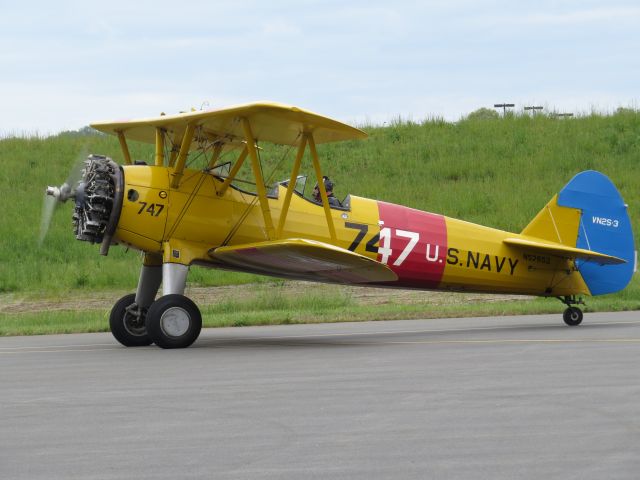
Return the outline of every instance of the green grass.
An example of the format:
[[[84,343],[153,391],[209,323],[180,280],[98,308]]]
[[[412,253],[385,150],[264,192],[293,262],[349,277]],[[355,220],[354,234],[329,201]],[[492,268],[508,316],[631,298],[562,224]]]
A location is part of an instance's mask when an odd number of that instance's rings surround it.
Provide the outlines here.
[[[0,336],[61,334],[85,332],[101,332],[109,330],[108,317],[108,312],[89,310],[91,311],[61,311],[7,314],[0,314]]]
[[[465,297],[458,294],[451,294],[451,299],[446,302],[432,300],[426,294],[424,301],[408,304],[393,300],[386,303],[373,305],[360,302],[341,292],[339,287],[326,287],[304,296],[291,293],[284,287],[270,285],[252,286],[251,293],[214,304],[202,306],[203,326],[208,327],[222,327],[355,321],[494,316],[557,313],[558,322],[562,322],[560,313],[566,308],[554,299],[535,298],[520,299],[516,297],[507,301],[466,301]],[[0,314],[0,336],[109,331],[109,309],[80,311],[55,311],[9,314]],[[587,305],[581,308],[586,312],[640,310],[640,283],[635,279],[628,289],[618,294],[587,299]]]
[[[511,231],[519,231],[572,176],[585,169],[596,169],[608,175],[618,187],[629,206],[636,239],[639,233],[640,187],[640,113],[632,110],[622,110],[611,116],[591,115],[569,119],[560,119],[543,116],[510,115],[505,118],[471,118],[455,123],[433,120],[421,123],[397,121],[387,127],[363,127],[370,135],[369,140],[319,145],[324,171],[334,179],[336,195],[342,197],[349,193],[401,204]],[[136,288],[140,259],[137,253],[114,247],[106,258],[98,254],[99,247],[74,241],[71,231],[71,203],[64,205],[56,211],[49,234],[42,247],[37,246],[44,187],[62,183],[75,163],[89,152],[109,155],[118,160],[122,157],[117,139],[108,136],[63,134],[47,138],[0,138],[0,197],[4,202],[0,219],[0,293],[55,296],[106,289]],[[246,312],[236,305],[227,312],[212,312],[211,316],[231,324],[275,321],[284,315],[283,321],[296,322],[301,318],[327,318],[306,307],[296,314],[288,304],[274,311],[288,314],[267,314],[273,310],[263,306]],[[199,285],[224,285],[273,281],[265,277],[193,268],[188,280]],[[295,152],[286,148],[262,149],[265,174],[273,180],[287,179]],[[640,290],[634,277],[632,287],[616,295],[590,300],[594,308],[639,308]],[[377,318],[397,312],[405,316],[412,314],[395,305],[369,312],[364,307],[345,304],[333,310],[348,318],[358,309]],[[43,326],[59,318],[69,327],[82,320],[83,314],[50,313],[42,317]],[[153,162],[153,146],[130,142],[132,158]],[[30,317],[26,315],[7,316],[0,317],[2,325]],[[309,158],[305,158],[302,171],[313,173]],[[499,308],[492,304],[483,308]]]

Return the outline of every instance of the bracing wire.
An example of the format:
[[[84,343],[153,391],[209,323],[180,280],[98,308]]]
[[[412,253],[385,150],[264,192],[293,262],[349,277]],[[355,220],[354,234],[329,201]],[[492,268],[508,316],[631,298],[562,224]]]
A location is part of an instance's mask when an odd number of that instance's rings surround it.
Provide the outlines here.
[[[198,170],[191,175],[184,178],[184,181],[187,182],[196,175],[201,175],[193,190],[189,195],[187,201],[179,213],[177,218],[167,237],[171,237],[180,224],[186,213],[205,181],[208,175],[202,175],[202,172]],[[188,159],[188,165],[192,165],[196,161],[201,158],[207,158],[207,150],[212,148],[215,144],[215,142],[206,142],[206,140],[200,140],[197,154]]]
[[[227,236],[223,241],[221,246],[226,246],[237,232],[240,227],[255,205],[258,200],[258,196],[256,194],[252,199],[247,206],[236,223],[232,228]],[[276,172],[280,167],[293,148],[300,136],[300,133],[285,151],[281,158],[272,170],[267,179],[265,179],[265,186],[271,183]],[[262,163],[259,156],[259,162],[262,174]]]

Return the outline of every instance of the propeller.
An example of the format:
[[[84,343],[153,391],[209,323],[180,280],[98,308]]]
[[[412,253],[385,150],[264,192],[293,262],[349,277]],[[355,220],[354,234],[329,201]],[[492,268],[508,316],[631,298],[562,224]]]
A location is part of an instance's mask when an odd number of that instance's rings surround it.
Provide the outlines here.
[[[82,154],[74,164],[65,182],[59,186],[47,186],[43,200],[39,238],[39,247],[43,244],[49,229],[54,212],[57,206],[76,196],[76,191],[78,184],[82,178],[86,155]]]
[[[56,203],[56,198],[45,193],[43,197],[43,201],[38,245],[42,246],[43,243],[50,226],[51,220],[55,209]]]

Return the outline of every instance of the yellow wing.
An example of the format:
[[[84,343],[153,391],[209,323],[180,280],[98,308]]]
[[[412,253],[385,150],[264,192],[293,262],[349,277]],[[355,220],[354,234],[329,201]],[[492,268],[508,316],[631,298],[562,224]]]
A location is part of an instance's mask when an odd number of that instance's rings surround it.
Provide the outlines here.
[[[399,277],[386,266],[371,259],[342,248],[316,241],[304,239],[286,239],[215,248],[209,251],[209,256],[223,265],[232,269],[292,278],[343,283],[366,283],[395,281]]]
[[[260,141],[288,145],[294,145],[299,143],[301,132],[312,133],[316,143],[320,143],[367,138],[367,133],[340,122],[297,107],[271,102],[259,102],[211,110],[189,112],[181,114],[134,120],[123,120],[108,122],[101,122],[90,124],[94,128],[108,134],[124,133],[127,139],[141,141],[147,143],[155,143],[156,128],[161,128],[167,131],[172,138],[181,138],[188,124],[197,124],[195,140],[201,139],[210,141],[223,140],[227,143],[241,142],[245,139],[241,119],[245,118],[249,120],[254,138]],[[191,148],[198,148],[198,142],[194,141]]]
[[[597,263],[604,265],[611,264],[619,264],[626,263],[625,259],[600,253],[590,250],[572,247],[557,243],[551,242],[544,242],[519,238],[508,238],[502,241],[508,245],[519,247],[524,250],[535,251],[545,254],[558,256],[563,258],[580,259]]]

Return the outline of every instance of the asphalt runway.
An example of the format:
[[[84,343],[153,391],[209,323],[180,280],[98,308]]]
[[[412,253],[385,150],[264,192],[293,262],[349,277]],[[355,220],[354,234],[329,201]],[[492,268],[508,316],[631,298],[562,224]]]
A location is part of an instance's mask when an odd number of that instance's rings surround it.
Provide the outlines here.
[[[560,315],[308,325],[204,330],[199,340],[189,349],[167,351],[152,347],[126,349],[106,334],[0,338],[0,479],[176,479],[180,478],[233,479],[639,479],[640,471],[640,315],[632,312],[587,314],[581,327],[565,327]]]

